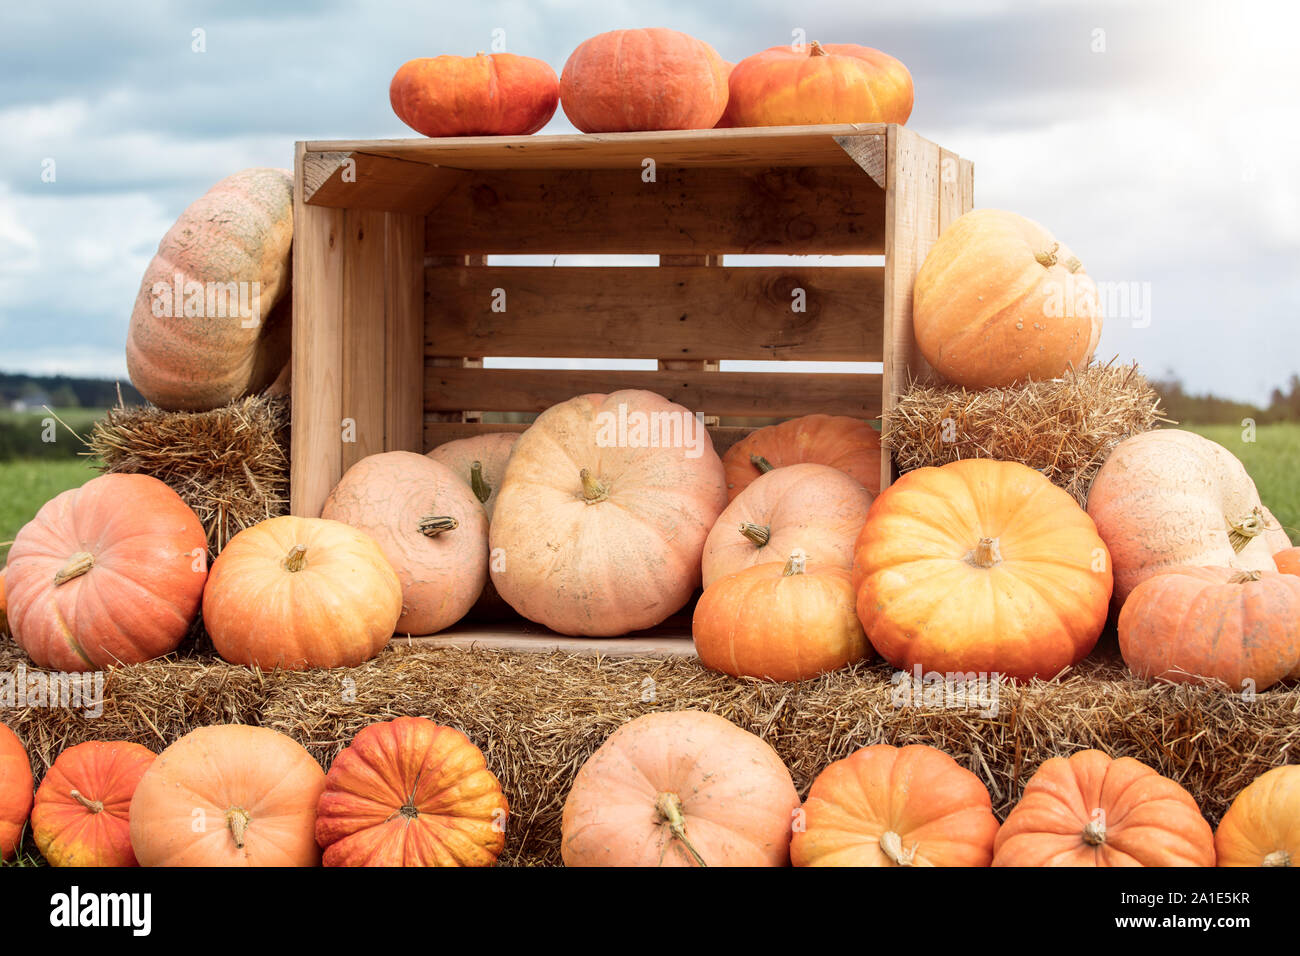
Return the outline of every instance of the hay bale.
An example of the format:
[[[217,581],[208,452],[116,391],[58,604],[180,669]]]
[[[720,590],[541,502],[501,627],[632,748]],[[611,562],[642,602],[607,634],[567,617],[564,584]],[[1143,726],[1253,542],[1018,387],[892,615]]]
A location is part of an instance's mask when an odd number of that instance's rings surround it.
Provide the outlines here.
[[[1084,506],[1091,481],[1114,446],[1131,435],[1151,430],[1160,422],[1173,424],[1159,410],[1159,397],[1135,365],[1117,366],[1094,364],[1080,371],[1071,369],[1062,378],[1005,388],[973,390],[947,385],[913,385],[904,393],[882,422],[882,442],[903,472],[927,466],[938,466],[962,459],[985,458],[1021,462],[1040,471]]]
[[[206,531],[212,554],[218,554],[229,539],[245,527],[287,512],[289,479],[287,446],[288,400],[280,397],[251,396],[207,412],[171,412],[152,407],[115,407],[95,425],[88,442],[90,453],[100,459],[103,471],[146,474],[161,480],[174,489],[195,512]]]
[[[460,728],[485,751],[489,765],[502,782],[512,807],[504,865],[559,864],[560,812],[577,769],[613,730],[629,719],[653,711],[697,708],[718,713],[767,740],[787,762],[802,796],[825,765],[871,743],[926,743],[950,753],[989,787],[996,813],[1003,818],[1019,797],[1025,782],[1044,759],[1091,747],[1135,757],[1185,785],[1214,823],[1239,791],[1260,772],[1293,759],[1300,742],[1300,688],[1274,689],[1250,702],[1218,689],[1136,682],[1113,657],[1094,656],[1057,681],[998,685],[997,707],[897,706],[888,666],[866,663],[798,684],[774,684],[711,673],[691,659],[622,659],[423,648],[399,643],[365,666],[330,671],[262,673],[193,655],[118,668],[105,675],[103,714],[92,719],[74,710],[27,707],[4,712],[4,719],[28,745],[39,775],[66,746],[92,739],[127,739],[158,750],[195,726],[235,721],[271,727],[300,741],[325,766],[366,724],[403,715],[423,716]],[[11,645],[0,647],[0,675],[17,669],[22,653]]]

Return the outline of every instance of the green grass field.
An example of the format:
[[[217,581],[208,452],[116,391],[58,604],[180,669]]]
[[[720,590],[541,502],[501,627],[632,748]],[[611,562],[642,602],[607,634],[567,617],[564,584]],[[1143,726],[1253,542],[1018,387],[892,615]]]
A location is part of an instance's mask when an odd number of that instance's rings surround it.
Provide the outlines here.
[[[30,460],[0,461],[0,564],[4,563],[7,547],[23,524],[30,520],[44,503],[62,491],[78,486],[98,474],[88,458],[73,458],[66,460]]]
[[[1194,431],[1224,446],[1241,460],[1254,480],[1264,503],[1288,532],[1293,543],[1300,544],[1300,424],[1287,423],[1261,426],[1252,437],[1236,426],[1188,426],[1188,430]]]

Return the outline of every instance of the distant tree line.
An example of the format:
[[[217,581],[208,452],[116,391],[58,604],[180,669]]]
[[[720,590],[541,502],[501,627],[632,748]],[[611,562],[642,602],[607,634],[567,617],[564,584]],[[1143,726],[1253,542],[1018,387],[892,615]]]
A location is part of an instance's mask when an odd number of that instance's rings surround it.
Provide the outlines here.
[[[1208,394],[1189,394],[1177,378],[1169,375],[1162,379],[1151,379],[1150,383],[1160,396],[1162,408],[1167,416],[1181,423],[1192,424],[1239,424],[1247,417],[1259,424],[1286,422],[1300,422],[1300,374],[1293,374],[1284,388],[1273,388],[1268,406],[1262,407],[1255,404],[1227,399]]]
[[[18,403],[30,406],[48,405],[52,408],[105,408],[117,405],[119,382],[109,379],[79,378],[60,375],[44,376],[0,372],[0,409],[7,409]],[[139,392],[128,382],[124,381],[120,383],[122,401],[129,405],[144,404]]]

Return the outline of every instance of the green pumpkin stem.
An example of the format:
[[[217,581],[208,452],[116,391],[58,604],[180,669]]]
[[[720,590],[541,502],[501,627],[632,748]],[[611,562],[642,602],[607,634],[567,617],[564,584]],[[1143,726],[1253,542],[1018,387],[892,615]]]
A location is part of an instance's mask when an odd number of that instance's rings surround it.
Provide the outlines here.
[[[492,487],[487,481],[483,473],[482,464],[479,460],[471,463],[470,476],[470,485],[476,497],[482,504],[486,504],[492,492]]]
[[[772,471],[774,467],[765,457],[751,454],[750,459],[751,463],[755,466],[760,473],[766,473]]]
[[[608,489],[601,481],[594,476],[587,467],[580,470],[580,477],[582,484],[584,500],[590,505],[608,499]]]
[[[675,838],[680,841],[697,864],[701,867],[707,867],[707,864],[702,857],[687,838],[683,810],[679,796],[671,792],[661,792],[656,796],[655,808],[663,822],[667,823],[670,831]]]
[[[759,525],[751,522],[742,522],[739,526],[740,533],[749,540],[757,547],[761,548],[767,544],[770,538],[770,526]]]
[[[59,586],[88,572],[94,565],[94,556],[88,552],[82,551],[71,556],[66,564],[56,572],[54,579],[54,585]]]
[[[429,537],[435,537],[443,533],[457,529],[459,525],[458,520],[451,516],[429,516],[420,520],[418,530],[423,534]]]

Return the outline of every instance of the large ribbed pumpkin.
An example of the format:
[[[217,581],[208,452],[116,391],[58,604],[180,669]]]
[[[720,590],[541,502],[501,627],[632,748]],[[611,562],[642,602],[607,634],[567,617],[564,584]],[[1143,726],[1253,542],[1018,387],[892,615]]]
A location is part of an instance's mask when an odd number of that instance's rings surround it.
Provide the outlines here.
[[[185,210],[164,237],[142,280],[130,321],[126,351],[128,371],[133,384],[151,402],[168,410],[208,410],[269,387],[288,362],[291,324],[291,246],[293,234],[293,176],[286,170],[254,167],[223,179]]]
[[[542,60],[508,53],[478,54],[472,57],[448,55],[408,60],[396,72],[390,84],[390,103],[397,117],[417,132],[432,137],[491,135],[522,135],[537,132],[550,120],[558,103],[559,83],[553,69]]]
[[[203,623],[218,653],[228,661],[268,669],[279,667],[290,670],[354,666],[377,655],[388,643],[402,610],[402,588],[398,576],[374,539],[358,529],[334,520],[280,516],[247,528],[232,538],[213,565],[203,600]]]
[[[758,737],[711,713],[690,710],[652,713],[634,719],[617,729],[580,768],[563,808],[561,852],[566,866],[783,866],[788,863],[791,827],[800,802],[789,772],[775,751]]]
[[[1096,287],[1076,256],[1038,223],[1002,210],[982,209],[970,211],[948,226],[931,248],[917,273],[914,286],[913,319],[916,341],[926,360],[948,381],[971,388],[987,388],[1058,377],[1070,367],[1084,368],[1096,348],[1103,324]]]
[[[186,635],[196,615],[207,578],[207,539],[198,518],[173,490],[156,478],[134,474],[107,474],[54,497],[19,531],[8,558],[9,622],[14,638],[38,666],[67,671],[89,671],[113,664],[144,662],[174,650]]]
[[[323,505],[322,518],[340,521],[364,532],[376,541],[397,573],[402,586],[402,613],[396,624],[397,632],[418,635],[434,634],[461,619],[480,596],[488,575],[488,516],[470,488],[446,466],[423,455],[403,450],[367,456],[349,468]]]
[[[128,867],[138,865],[130,842],[129,810],[137,785],[157,757],[149,748],[127,741],[89,741],[62,751],[49,769],[36,794],[31,818],[34,843],[51,866]]]
[[[803,554],[796,550],[785,560],[755,565],[717,579],[703,591],[693,615],[692,630],[695,647],[703,666],[736,676],[746,676],[781,681],[801,681],[865,658],[870,650],[854,607],[854,594],[849,570],[843,566],[807,564]]]
[[[14,856],[32,806],[34,781],[28,756],[20,740],[8,726],[0,722],[0,861],[8,860]]]
[[[811,414],[755,430],[728,449],[723,458],[729,499],[733,500],[762,474],[773,469],[801,463],[815,463],[830,466],[846,473],[874,495],[879,492],[881,475],[881,450],[879,433],[865,421],[846,416]]]
[[[1300,577],[1272,572],[1242,571],[1226,568],[1178,568],[1164,569],[1138,584],[1122,607],[1118,621],[1119,647],[1128,666],[1138,677],[1178,682],[1222,681],[1234,690],[1264,690],[1287,677],[1300,677]]]
[[[1176,566],[1221,566],[1243,570],[1276,571],[1273,554],[1292,546],[1286,534],[1261,501],[1255,485],[1241,462],[1225,448],[1194,433],[1175,429],[1162,429],[1135,435],[1115,447],[1092,482],[1088,499],[1088,512],[1109,549],[1114,564],[1116,604],[1121,605],[1138,584],[1162,568]]]
[[[129,809],[132,848],[141,866],[315,866],[321,860],[314,834],[317,805],[325,783],[325,773],[305,749],[292,739],[268,728],[232,724],[202,727],[190,732],[165,749],[141,778]]]
[[[898,747],[882,744],[863,748],[827,766],[814,781],[805,802],[803,825],[795,828],[790,850],[794,866],[947,867],[981,867],[990,865],[999,824],[992,811],[990,795],[981,780],[942,751],[923,745]]]
[[[723,469],[706,430],[690,411],[648,391],[625,390],[612,393],[583,395],[547,409],[518,440],[499,493],[489,532],[493,552],[492,579],[503,598],[521,614],[562,634],[614,637],[658,624],[688,601],[701,579],[700,562],[706,536],[726,504]]]
[[[1215,835],[1217,865],[1225,867],[1300,867],[1300,765],[1286,765],[1274,768],[1262,774],[1238,794],[1221,820]]]
[[[878,497],[857,542],[853,574],[858,613],[876,650],[895,667],[945,673],[996,672],[1020,679],[1050,678],[1092,650],[1105,624],[1112,584],[1109,558],[1091,520],[1068,495],[1040,473],[1018,463],[983,460],[966,460],[909,472]]]
[[[492,866],[504,846],[508,802],[480,750],[460,731],[420,717],[401,717],[365,727],[332,762],[317,810],[315,837],[324,851],[324,866]]]
[[[428,453],[428,457],[446,466],[471,488],[490,518],[495,505],[497,492],[504,477],[506,467],[520,434],[513,432],[499,432],[450,441],[436,447]]]
[[[744,127],[831,124],[905,123],[912,112],[914,91],[911,74],[899,60],[878,50],[854,43],[807,44],[775,46],[738,62],[729,75],[729,101],[722,121],[728,126]]]
[[[801,550],[809,563],[851,568],[854,545],[873,501],[873,495],[847,473],[823,464],[801,463],[772,470],[758,478],[728,505],[707,537],[702,562],[703,583],[706,588],[719,578],[758,564],[784,560],[793,549]]]
[[[726,64],[709,44],[683,33],[663,27],[612,31],[587,39],[574,50],[563,68],[560,81],[561,106],[574,126],[584,132],[614,132],[712,128],[722,116],[729,97]]]
[[[1061,866],[1210,867],[1216,863],[1213,833],[1193,798],[1181,785],[1131,757],[1114,759],[1099,750],[1084,750],[1067,757],[1053,757],[1044,762],[1026,784],[1023,795],[1006,819],[995,840],[993,866],[1030,867]]]

